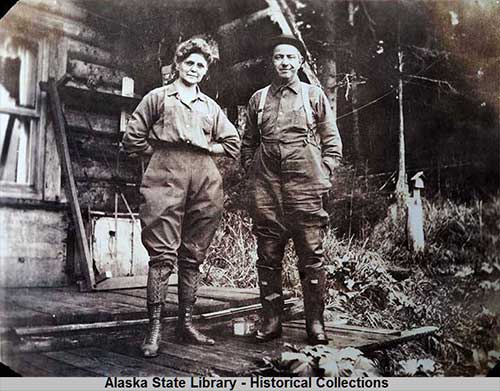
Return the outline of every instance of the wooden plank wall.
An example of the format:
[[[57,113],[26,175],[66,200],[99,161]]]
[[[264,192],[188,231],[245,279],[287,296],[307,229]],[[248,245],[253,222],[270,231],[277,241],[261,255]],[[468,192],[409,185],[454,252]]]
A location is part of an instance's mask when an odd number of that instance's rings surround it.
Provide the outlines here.
[[[68,216],[66,212],[34,209],[3,208],[0,214],[0,242],[2,247],[0,253],[0,286],[8,287],[55,286],[62,286],[67,284],[69,280],[65,270],[66,246],[68,223]]]

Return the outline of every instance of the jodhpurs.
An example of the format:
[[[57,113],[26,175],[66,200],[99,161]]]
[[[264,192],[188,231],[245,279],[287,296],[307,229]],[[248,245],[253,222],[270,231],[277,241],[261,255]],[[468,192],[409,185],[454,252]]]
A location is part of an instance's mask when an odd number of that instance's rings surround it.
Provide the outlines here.
[[[173,269],[176,263],[188,262],[191,269],[193,261],[201,264],[214,235],[222,213],[223,201],[222,178],[211,156],[206,152],[187,145],[173,145],[156,149],[144,174],[141,186],[141,193],[145,200],[140,209],[140,217],[142,228],[142,241],[150,256],[150,265],[157,263],[165,263]]]

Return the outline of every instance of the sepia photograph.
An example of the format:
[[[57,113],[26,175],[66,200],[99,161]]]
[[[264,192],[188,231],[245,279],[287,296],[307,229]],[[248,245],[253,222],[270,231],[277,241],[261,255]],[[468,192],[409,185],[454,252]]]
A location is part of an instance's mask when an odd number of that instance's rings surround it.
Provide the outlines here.
[[[61,378],[76,377],[103,378],[102,388],[238,389],[236,378],[249,378],[248,389],[371,389],[388,389],[386,378],[500,377],[500,0],[18,0],[6,5],[0,21],[0,363],[7,376]]]

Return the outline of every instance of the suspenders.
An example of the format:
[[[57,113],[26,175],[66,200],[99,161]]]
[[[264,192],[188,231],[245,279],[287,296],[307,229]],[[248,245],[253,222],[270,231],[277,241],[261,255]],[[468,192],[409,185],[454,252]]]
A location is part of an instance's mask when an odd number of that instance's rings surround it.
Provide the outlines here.
[[[263,120],[263,113],[266,100],[268,92],[270,88],[270,85],[265,87],[262,91],[257,112],[257,127],[260,133],[261,133],[261,129]]]
[[[309,98],[309,84],[301,82],[301,91],[303,103],[303,107],[305,112],[308,131],[307,134],[307,138],[309,141],[310,134],[314,127],[314,121],[313,116],[312,109]],[[267,96],[269,91],[270,85],[265,87],[262,91],[259,102],[257,113],[257,127],[260,134],[262,126],[264,106],[265,106]]]
[[[306,117],[306,121],[309,132],[310,130],[311,132],[314,126],[314,121],[313,117],[312,108],[310,104],[309,95],[309,84],[303,83],[301,82],[302,91],[303,105],[305,111]]]

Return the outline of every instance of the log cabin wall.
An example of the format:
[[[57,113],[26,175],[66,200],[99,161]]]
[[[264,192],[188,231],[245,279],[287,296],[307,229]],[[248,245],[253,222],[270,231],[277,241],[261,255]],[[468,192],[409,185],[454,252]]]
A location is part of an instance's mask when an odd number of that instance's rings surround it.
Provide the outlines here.
[[[86,95],[79,96],[78,91],[120,94],[122,77],[126,75],[124,63],[116,62],[117,54],[124,50],[119,41],[111,38],[121,36],[121,26],[107,23],[70,1],[31,0],[18,2],[0,22],[0,32],[9,39],[31,42],[36,49],[35,79],[33,80],[36,97],[29,134],[30,155],[27,159],[30,173],[27,179],[13,180],[3,173],[0,191],[0,286],[10,287],[59,286],[68,285],[80,277],[79,266],[73,253],[72,221],[66,199],[52,121],[48,112],[47,96],[41,92],[38,82],[54,78],[58,80],[65,74],[72,75],[68,86],[75,87],[70,103],[64,103],[69,145],[82,209],[112,210],[115,185],[136,184],[137,165],[125,160],[117,167],[120,115],[120,107]],[[133,188],[123,190],[132,200],[137,191]],[[2,111],[5,101],[1,101],[0,114],[9,116],[10,110]],[[15,74],[20,86],[26,75]],[[119,209],[126,210],[122,204]]]

